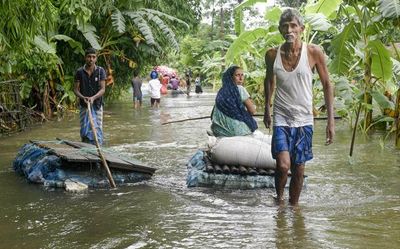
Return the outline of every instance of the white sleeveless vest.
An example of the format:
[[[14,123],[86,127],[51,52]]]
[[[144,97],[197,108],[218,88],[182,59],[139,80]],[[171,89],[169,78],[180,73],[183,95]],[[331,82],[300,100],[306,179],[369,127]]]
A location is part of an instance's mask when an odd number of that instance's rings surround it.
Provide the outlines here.
[[[273,70],[276,77],[276,85],[273,112],[273,126],[281,126],[298,127],[308,125],[313,125],[313,120],[312,103],[313,99],[312,88],[312,80],[313,74],[309,65],[307,49],[307,44],[303,42],[300,58],[298,64],[294,70],[290,72],[286,71],[282,63],[281,52],[281,45],[278,49],[276,58],[274,63]]]

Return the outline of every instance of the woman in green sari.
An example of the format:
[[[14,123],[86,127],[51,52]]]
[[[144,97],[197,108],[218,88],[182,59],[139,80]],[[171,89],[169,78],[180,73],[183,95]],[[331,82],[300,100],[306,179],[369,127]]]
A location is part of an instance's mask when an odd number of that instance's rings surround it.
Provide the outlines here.
[[[237,66],[231,66],[224,72],[222,80],[223,86],[218,92],[211,117],[212,121],[211,129],[215,137],[226,137],[248,135],[252,134],[258,127],[256,122],[252,116],[256,111],[255,105],[253,103],[247,90],[243,87],[244,77],[243,70]]]

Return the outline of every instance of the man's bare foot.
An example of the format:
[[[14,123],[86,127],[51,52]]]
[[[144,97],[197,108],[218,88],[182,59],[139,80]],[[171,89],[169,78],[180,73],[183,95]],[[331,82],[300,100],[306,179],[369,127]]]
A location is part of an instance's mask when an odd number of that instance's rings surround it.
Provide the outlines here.
[[[284,199],[285,198],[276,196],[274,197],[273,197],[276,204],[279,205],[283,205],[284,203]]]

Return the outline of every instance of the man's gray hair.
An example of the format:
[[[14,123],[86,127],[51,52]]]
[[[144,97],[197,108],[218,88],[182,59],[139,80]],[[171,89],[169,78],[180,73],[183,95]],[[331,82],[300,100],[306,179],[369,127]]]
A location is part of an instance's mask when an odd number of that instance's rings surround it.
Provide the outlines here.
[[[292,8],[289,8],[284,10],[280,17],[279,26],[283,25],[282,24],[282,23],[296,19],[298,22],[300,26],[304,26],[304,20],[303,18],[297,10]]]

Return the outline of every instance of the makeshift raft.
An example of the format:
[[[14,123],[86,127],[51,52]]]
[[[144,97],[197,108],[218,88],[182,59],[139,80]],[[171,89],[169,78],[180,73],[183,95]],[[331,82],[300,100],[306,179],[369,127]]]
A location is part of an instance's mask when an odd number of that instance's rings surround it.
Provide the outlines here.
[[[110,185],[95,146],[90,144],[65,140],[59,140],[55,141],[31,141],[20,149],[14,161],[13,166],[14,170],[19,174],[25,176],[28,181],[34,183],[42,184],[48,187],[59,187],[66,188],[74,183],[79,187],[86,186],[90,188],[100,188],[109,187]],[[129,183],[134,183],[150,179],[154,173],[156,169],[148,166],[138,160],[124,158],[109,150],[103,148],[102,151],[117,186],[125,185]]]
[[[274,178],[275,170],[238,166],[227,165],[221,166],[212,163],[208,155],[206,150],[198,150],[190,160],[187,165],[188,172],[187,177],[187,187],[218,187],[240,189],[269,188],[275,188]],[[290,174],[288,177],[288,185],[290,181]],[[305,175],[304,186],[307,178]]]

